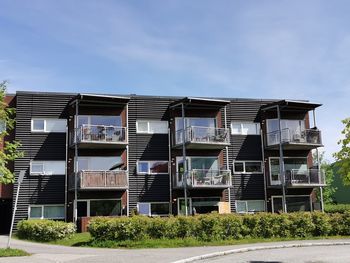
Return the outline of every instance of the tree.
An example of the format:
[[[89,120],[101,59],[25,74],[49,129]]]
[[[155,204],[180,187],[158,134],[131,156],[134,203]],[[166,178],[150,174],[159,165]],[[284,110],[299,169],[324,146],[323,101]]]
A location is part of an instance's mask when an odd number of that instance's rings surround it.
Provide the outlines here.
[[[334,174],[332,164],[324,158],[324,152],[320,153],[319,154],[320,169],[324,171],[325,173],[326,186],[323,189],[323,200],[325,204],[328,204],[333,203],[333,195],[337,189],[336,187],[332,186],[332,184],[334,180]],[[317,163],[317,156],[315,152],[313,153],[313,157],[314,165],[318,164]],[[320,193],[319,189],[316,189],[316,194],[318,198],[319,201],[320,199]]]
[[[341,121],[345,126],[341,133],[344,135],[344,138],[338,141],[338,144],[341,145],[341,150],[333,155],[338,163],[339,171],[342,177],[344,185],[350,185],[350,118],[345,119]]]
[[[0,152],[0,183],[8,184],[14,182],[14,173],[9,170],[8,164],[18,158],[23,156],[23,152],[18,149],[22,145],[17,141],[5,141],[3,147],[3,148]],[[8,105],[5,101],[6,92],[7,88],[7,83],[7,81],[0,82],[0,140],[3,141],[5,136],[9,135],[10,132],[14,129],[15,125],[15,109],[8,107]]]

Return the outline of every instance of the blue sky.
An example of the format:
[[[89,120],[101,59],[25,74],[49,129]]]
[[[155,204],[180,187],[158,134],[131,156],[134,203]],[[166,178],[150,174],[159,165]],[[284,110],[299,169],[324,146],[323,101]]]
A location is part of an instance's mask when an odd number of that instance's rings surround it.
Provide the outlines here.
[[[318,126],[322,129],[327,159],[331,159],[331,154],[338,149],[337,143],[342,127],[340,120],[350,116],[350,17],[350,1],[297,1],[259,1],[220,1],[195,0],[191,1],[142,0],[118,1],[76,1],[38,1],[0,0],[0,79],[9,79],[11,92],[22,90],[150,94],[157,95],[184,95],[230,97],[308,99],[325,104],[317,112]]]

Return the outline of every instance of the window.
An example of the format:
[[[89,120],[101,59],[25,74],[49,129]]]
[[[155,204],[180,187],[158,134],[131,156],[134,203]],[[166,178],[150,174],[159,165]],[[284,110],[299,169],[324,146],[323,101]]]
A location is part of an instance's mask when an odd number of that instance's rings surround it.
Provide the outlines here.
[[[78,157],[78,171],[84,170],[97,171],[104,171],[113,170],[115,166],[115,168],[122,168],[120,167],[124,165],[123,164],[122,160],[120,156],[97,156],[99,157],[93,156],[89,156],[87,157]]]
[[[262,162],[260,161],[234,161],[233,166],[234,173],[262,173]]]
[[[79,217],[101,216],[118,216],[122,215],[122,207],[121,200],[119,199],[92,199],[90,200],[78,200],[77,205],[78,218]]]
[[[64,219],[65,217],[65,212],[64,205],[30,205],[29,208],[29,218],[34,219]]]
[[[287,195],[286,198],[287,212],[309,211],[311,211],[312,207],[312,205],[311,196],[308,195],[290,196]],[[283,211],[282,200],[282,196],[272,196],[272,212],[277,213],[275,212]]]
[[[40,132],[47,133],[51,132],[64,133],[66,132],[66,123],[67,123],[66,119],[32,119],[31,130],[33,132]]]
[[[0,134],[4,133],[6,130],[6,121],[4,120],[0,120]]]
[[[121,116],[106,116],[86,115],[79,115],[78,118],[78,123],[77,128],[79,128],[84,125],[90,126],[91,125],[108,126],[112,126],[121,127],[122,125],[122,123]]]
[[[30,174],[33,175],[65,175],[65,161],[31,161],[30,166]]]
[[[168,202],[153,202],[151,203],[139,203],[138,202],[137,207],[139,214],[143,215],[152,216],[168,216],[170,213],[170,206]]]
[[[208,127],[215,128],[216,126],[216,118],[185,118],[185,122],[186,128],[189,127]],[[176,131],[178,131],[183,129],[183,122],[182,118],[178,118],[180,117],[176,118]]]
[[[239,213],[248,213],[257,212],[261,212],[265,211],[265,201],[263,200],[237,200],[236,203],[236,212]]]
[[[300,172],[306,171],[308,170],[307,159],[306,157],[285,157],[284,159],[284,163],[285,171],[288,172],[293,171],[291,170],[296,170]],[[270,177],[271,183],[272,185],[276,185],[281,184],[280,177],[279,178],[280,171],[279,158],[277,157],[271,157],[270,160]]]
[[[234,135],[259,135],[260,133],[260,123],[248,122],[232,122],[231,125],[231,133]]]
[[[167,121],[147,120],[137,120],[136,125],[137,133],[156,134],[167,134],[168,132],[168,123]]]
[[[140,174],[168,174],[168,161],[138,161],[137,164],[137,173]]]

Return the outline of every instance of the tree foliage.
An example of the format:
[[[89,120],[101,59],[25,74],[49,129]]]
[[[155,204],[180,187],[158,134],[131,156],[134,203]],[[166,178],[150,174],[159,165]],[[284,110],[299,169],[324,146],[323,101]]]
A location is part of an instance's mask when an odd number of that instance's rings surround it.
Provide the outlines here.
[[[0,152],[0,183],[8,184],[14,182],[14,173],[10,171],[8,167],[9,163],[13,161],[17,158],[23,156],[23,152],[18,149],[22,145],[17,141],[5,141],[3,147],[3,148]],[[8,105],[5,101],[6,92],[7,88],[7,83],[8,82],[4,81],[0,83],[0,123],[1,127],[0,134],[0,140],[3,141],[5,136],[9,135],[10,132],[14,129],[15,125],[15,109],[8,107]]]
[[[320,167],[325,173],[326,186],[323,189],[323,200],[325,204],[330,204],[334,202],[333,197],[334,194],[337,189],[336,187],[332,186],[332,184],[334,180],[334,173],[333,168],[331,163],[324,158],[324,152],[320,153],[319,152],[319,157]],[[317,156],[315,152],[313,153],[313,157],[314,165],[318,164],[317,163]],[[316,189],[317,196],[320,201],[320,194],[319,189]]]
[[[343,134],[344,138],[338,141],[338,144],[341,145],[341,150],[338,152],[333,154],[337,162],[338,160],[339,172],[342,177],[344,185],[350,185],[350,118],[346,119],[342,120],[342,122],[345,126],[341,133]]]

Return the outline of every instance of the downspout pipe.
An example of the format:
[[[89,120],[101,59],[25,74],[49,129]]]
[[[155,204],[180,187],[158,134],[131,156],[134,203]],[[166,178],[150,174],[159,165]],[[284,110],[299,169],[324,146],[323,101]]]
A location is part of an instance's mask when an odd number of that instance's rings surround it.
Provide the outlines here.
[[[279,159],[280,177],[282,188],[282,204],[283,212],[286,213],[287,211],[286,197],[285,188],[286,184],[285,183],[285,173],[284,160],[283,151],[282,138],[281,121],[281,117],[280,108],[278,104],[277,106],[277,112],[279,131]]]
[[[186,130],[185,115],[184,103],[181,104],[182,116],[183,131],[182,134],[182,143],[183,161],[183,170],[184,168],[183,175],[183,182],[184,190],[185,208],[185,216],[188,216],[188,206],[187,187],[187,173],[188,175],[187,166],[186,148],[185,141],[186,137],[185,134]]]

